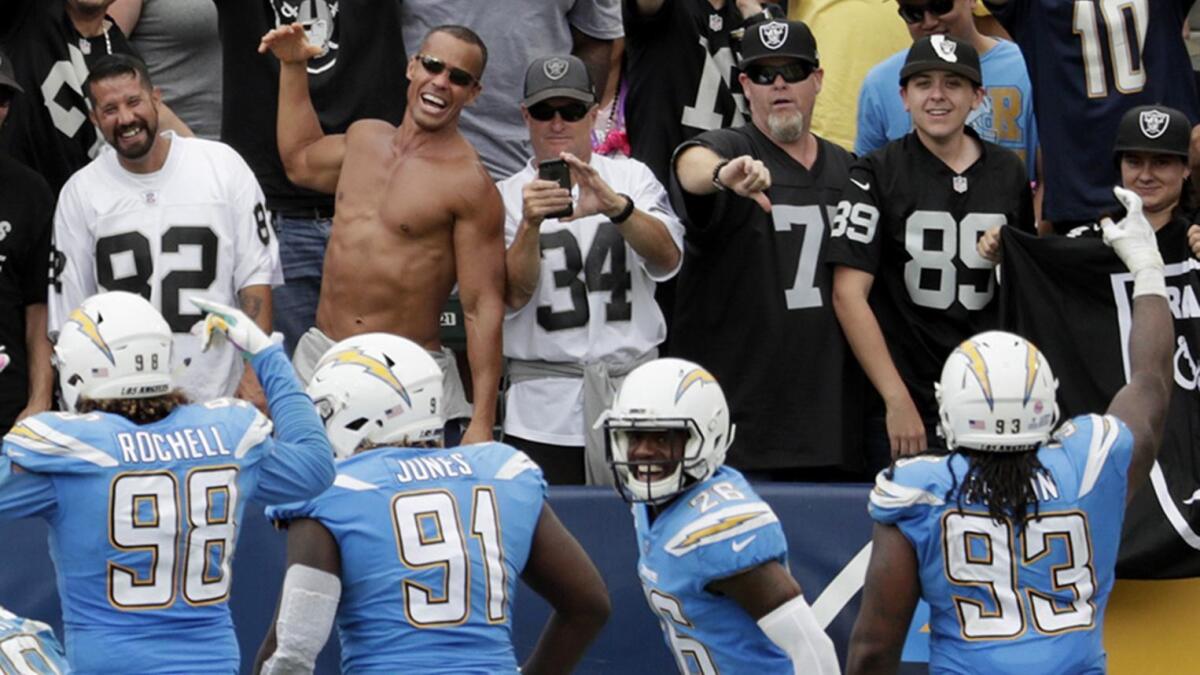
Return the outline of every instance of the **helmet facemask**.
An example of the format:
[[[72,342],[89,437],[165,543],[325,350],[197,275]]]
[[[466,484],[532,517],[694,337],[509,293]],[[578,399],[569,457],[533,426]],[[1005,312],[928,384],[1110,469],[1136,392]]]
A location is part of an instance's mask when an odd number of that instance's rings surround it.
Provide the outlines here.
[[[619,492],[626,501],[656,504],[664,502],[711,474],[707,460],[701,456],[703,433],[692,419],[660,419],[642,420],[623,418],[605,420],[607,457]],[[638,433],[660,433],[669,435],[667,442],[672,449],[677,447],[677,434],[685,435],[678,456],[632,459],[630,454],[634,447],[634,436]]]

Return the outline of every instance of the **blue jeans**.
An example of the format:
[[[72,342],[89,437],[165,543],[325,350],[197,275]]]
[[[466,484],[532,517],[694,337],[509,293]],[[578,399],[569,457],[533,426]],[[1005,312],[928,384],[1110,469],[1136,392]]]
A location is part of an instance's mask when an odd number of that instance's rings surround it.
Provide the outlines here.
[[[299,339],[307,329],[314,325],[320,289],[324,258],[333,220],[326,218],[302,218],[282,215],[276,212],[273,216],[273,226],[278,238],[284,281],[284,285],[273,290],[273,327],[284,335],[285,352],[290,358]]]

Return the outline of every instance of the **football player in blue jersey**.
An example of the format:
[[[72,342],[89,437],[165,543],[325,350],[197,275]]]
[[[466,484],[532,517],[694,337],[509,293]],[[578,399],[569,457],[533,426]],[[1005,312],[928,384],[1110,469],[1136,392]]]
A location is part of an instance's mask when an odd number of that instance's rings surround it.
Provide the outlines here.
[[[343,673],[517,673],[518,667],[511,639],[513,602],[519,577],[549,602],[555,611],[521,673],[568,673],[607,620],[610,609],[606,586],[592,562],[545,501],[546,485],[539,467],[520,451],[497,442],[442,448],[443,410],[442,371],[424,349],[401,337],[371,332],[335,343],[319,360],[308,389],[323,418],[339,460],[334,486],[313,500],[268,509],[267,516],[288,526],[288,566],[275,621],[260,650],[255,673],[310,673],[337,616]]]
[[[693,362],[665,357],[637,367],[625,379],[611,409],[601,419],[607,431],[608,457],[618,491],[631,504],[640,553],[638,571],[650,607],[659,618],[667,641],[681,673],[807,673],[823,675],[839,673],[833,642],[824,632],[787,567],[787,548],[784,533],[772,508],[759,498],[739,471],[722,465],[735,432],[725,397],[714,376]]]
[[[49,626],[41,622],[19,617],[0,605],[0,673],[22,675],[64,675],[71,672],[65,658],[62,647]]]
[[[1171,384],[1173,335],[1161,255],[1137,194],[1117,188],[1128,214],[1118,225],[1106,220],[1102,234],[1134,276],[1133,322],[1127,341],[1131,365],[1128,383],[1114,396],[1106,413],[1076,416],[1051,433],[1057,420],[1056,381],[1044,356],[1024,338],[1000,331],[984,332],[962,343],[946,360],[937,389],[941,428],[951,452],[942,456],[921,455],[899,460],[879,474],[868,509],[876,522],[863,602],[851,639],[847,673],[895,672],[918,596],[930,604],[930,672],[935,673],[1105,673],[1102,624],[1112,585],[1125,507],[1135,489],[1146,481],[1160,442]]]
[[[246,501],[280,503],[317,495],[334,480],[333,452],[311,403],[302,390],[284,353],[243,312],[204,301],[206,342],[227,338],[247,356],[262,383],[279,436],[272,437],[272,423],[247,402],[226,398],[191,405],[175,388],[170,367],[173,330],[148,301],[132,293],[116,291],[92,296],[70,314],[54,349],[62,389],[72,413],[42,413],[19,422],[5,437],[0,462],[0,518],[40,517],[47,520],[63,611],[68,659],[75,673],[233,673],[239,668],[238,646],[227,602],[231,584],[231,562]]]

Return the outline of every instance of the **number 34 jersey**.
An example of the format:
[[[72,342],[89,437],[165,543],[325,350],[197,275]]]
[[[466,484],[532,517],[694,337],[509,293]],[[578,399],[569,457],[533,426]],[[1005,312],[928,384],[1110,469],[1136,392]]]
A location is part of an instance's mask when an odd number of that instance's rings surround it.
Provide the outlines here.
[[[974,334],[995,327],[996,318],[994,265],[976,253],[978,237],[994,226],[1009,225],[1033,232],[1031,191],[1022,162],[1014,153],[997,145],[979,140],[973,129],[967,128],[967,135],[982,144],[982,155],[960,175],[927,150],[915,131],[862,158],[852,168],[832,225],[828,262],[870,272],[875,278],[868,298],[895,363],[923,417],[936,418],[932,383],[939,379],[944,360],[961,341]]]
[[[171,146],[164,168],[152,174],[134,174],[120,167],[116,152],[107,147],[98,158],[72,176],[62,190],[55,215],[54,232],[55,259],[49,296],[49,330],[56,333],[83,299],[100,291],[123,290],[144,296],[161,312],[175,334],[174,360],[187,364],[179,383],[192,400],[203,401],[234,394],[242,370],[240,354],[227,343],[201,353],[200,339],[188,332],[203,314],[186,299],[194,295],[238,307],[237,291],[250,285],[283,284],[277,243],[273,237],[257,181],[243,159],[228,146],[214,141],[179,137],[168,131],[159,142],[170,139]]]
[[[513,603],[518,579],[524,570],[545,500],[546,486],[540,468],[523,453],[501,443],[485,443],[446,449],[376,448],[338,462],[338,474],[332,487],[311,501],[268,508],[267,517],[278,522],[304,518],[316,520],[336,538],[341,560],[342,594],[337,614],[343,672],[369,673],[477,674],[517,673],[517,662],[511,639]]]
[[[646,504],[634,504],[632,508],[639,549],[638,573],[650,607],[658,619],[681,673],[780,674],[793,672],[791,659],[763,633],[755,621],[735,600],[709,591],[708,585],[775,560],[787,567],[787,543],[781,526],[772,508],[758,497],[741,473],[731,467],[722,467],[709,479],[684,491],[651,522]]]
[[[897,526],[917,553],[922,596],[931,607],[931,673],[1104,673],[1105,661],[1101,629],[1112,584],[1126,500],[1127,476],[1134,441],[1128,428],[1114,416],[1084,415],[1066,422],[1037,454],[1049,474],[1035,480],[1039,517],[1020,528],[991,520],[984,505],[964,503],[959,510],[958,491],[969,465],[963,455],[923,456],[897,461],[893,476],[880,472],[868,508],[874,521]]]

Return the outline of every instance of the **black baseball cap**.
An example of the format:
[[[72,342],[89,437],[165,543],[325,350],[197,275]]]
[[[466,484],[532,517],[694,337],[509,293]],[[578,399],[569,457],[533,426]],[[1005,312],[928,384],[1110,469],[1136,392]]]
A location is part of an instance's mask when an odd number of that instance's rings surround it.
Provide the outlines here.
[[[1182,156],[1187,159],[1189,152],[1191,123],[1184,113],[1176,109],[1159,105],[1146,105],[1131,108],[1121,117],[1113,150],[1115,156],[1119,156],[1122,152],[1133,151]]]
[[[977,86],[983,86],[979,57],[976,51],[969,43],[957,40],[947,35],[936,34],[918,39],[910,49],[900,72],[900,85],[904,85],[911,76],[928,71],[945,71],[957,74],[967,78]]]
[[[13,66],[11,61],[3,51],[0,51],[0,86],[7,86],[19,92],[24,92],[23,88],[17,83]]]
[[[571,98],[589,104],[596,103],[594,88],[587,68],[580,59],[572,55],[542,57],[536,59],[528,66],[525,77],[523,105],[529,107],[547,99],[559,97]]]
[[[744,70],[748,65],[758,60],[775,57],[793,58],[807,62],[819,68],[819,57],[815,38],[807,25],[799,21],[778,21],[774,20],[760,23],[746,28],[741,44],[741,58],[738,67]]]

